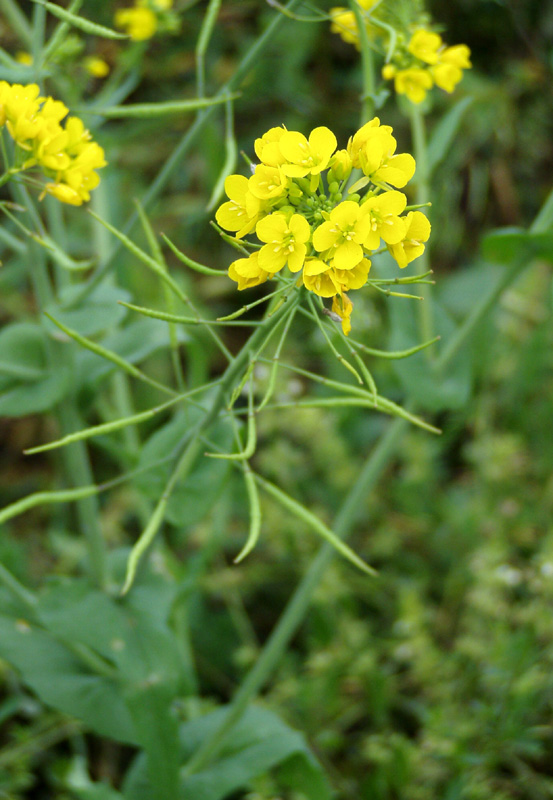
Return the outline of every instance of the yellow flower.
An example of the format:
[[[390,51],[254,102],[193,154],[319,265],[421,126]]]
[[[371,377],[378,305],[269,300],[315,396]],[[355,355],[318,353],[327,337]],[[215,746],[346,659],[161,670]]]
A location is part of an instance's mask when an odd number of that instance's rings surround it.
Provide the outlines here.
[[[89,56],[83,60],[83,65],[85,69],[92,77],[99,78],[104,78],[109,74],[110,68],[107,62],[97,56]]]
[[[322,126],[316,128],[310,133],[308,141],[302,133],[294,131],[286,131],[281,137],[279,143],[280,150],[287,162],[282,167],[283,174],[289,177],[296,178],[304,177],[309,174],[317,176],[328,167],[329,161],[337,146],[336,136],[327,128]]]
[[[366,284],[369,272],[371,268],[371,261],[364,257],[353,269],[345,270],[334,269],[332,272],[335,283],[339,286],[342,291],[349,290],[353,290],[361,288]]]
[[[437,86],[449,93],[453,92],[456,86],[461,80],[463,76],[462,70],[471,68],[470,55],[470,49],[465,45],[458,45],[444,49],[440,54],[439,62],[430,70]]]
[[[277,167],[285,163],[286,159],[282,154],[280,150],[279,143],[282,136],[286,131],[283,127],[273,127],[261,137],[255,140],[254,147],[256,154],[260,161],[266,166]]]
[[[330,212],[329,219],[321,224],[313,233],[313,246],[319,252],[328,252],[327,258],[331,258],[333,267],[344,270],[352,269],[363,259],[363,246],[371,229],[371,218],[355,201],[343,201]]]
[[[306,244],[309,240],[311,233],[310,227],[306,219],[298,214],[293,214],[288,222],[285,215],[277,212],[266,217],[257,223],[256,232],[259,240],[266,243],[259,252],[259,266],[271,274],[278,272],[287,263],[291,272],[298,272],[303,266],[307,250]]]
[[[364,245],[368,250],[375,250],[379,247],[381,238],[388,244],[396,244],[404,238],[405,232],[405,222],[399,216],[404,210],[408,200],[403,193],[396,191],[388,191],[381,194],[370,197],[360,206],[370,219],[370,231],[365,240]]]
[[[15,55],[15,60],[19,63],[26,66],[31,66],[33,63],[33,59],[31,54],[25,51],[18,51]]]
[[[64,184],[52,183],[48,183],[45,187],[44,192],[65,203],[76,206],[80,206],[82,204],[82,200],[79,194],[72,188]]]
[[[395,89],[398,94],[405,94],[410,101],[416,104],[420,103],[425,99],[427,91],[432,88],[433,84],[432,77],[429,71],[415,67],[397,71],[394,81],[394,85]]]
[[[468,69],[472,67],[470,60],[470,50],[468,46],[463,44],[447,47],[446,49],[440,53],[439,63],[447,63],[462,69]]]
[[[331,8],[329,13],[332,21],[330,29],[332,33],[339,34],[345,42],[359,47],[359,37],[355,15],[352,11],[341,7]]]
[[[304,268],[302,275],[303,283],[307,289],[322,297],[332,297],[338,292],[338,287],[333,279],[332,270],[326,262],[315,258],[305,260]]]
[[[271,167],[263,165],[258,165],[254,174],[249,180],[249,191],[256,197],[261,200],[267,200],[277,198],[285,194],[288,186],[288,181],[282,169],[278,167]]]
[[[152,5],[158,10],[163,11],[170,10],[173,5],[173,0],[151,0]],[[143,4],[145,3],[140,3]]]
[[[258,261],[259,253],[253,253],[247,258],[242,258],[235,261],[229,266],[228,273],[231,279],[238,283],[238,290],[242,290],[262,284],[268,279],[269,273],[260,267]]]
[[[375,183],[385,183],[401,189],[412,177],[415,171],[415,159],[409,154],[395,154],[397,143],[392,134],[391,126],[380,125],[380,120],[376,117],[365,125],[348,141],[348,151],[352,158],[353,166],[361,168],[366,176]]]
[[[116,27],[123,29],[132,40],[137,41],[141,41],[149,39],[154,35],[157,29],[157,18],[154,12],[145,7],[135,7],[127,9],[120,9],[115,12],[115,23]]]
[[[396,66],[389,63],[384,65],[382,69],[382,77],[386,80],[390,80],[394,78],[396,74],[397,70]]]
[[[416,211],[409,212],[405,220],[406,230],[404,239],[398,243],[388,245],[388,249],[398,264],[400,268],[404,268],[409,263],[418,257],[424,252],[425,248],[424,242],[428,240],[431,229],[430,223],[427,218],[422,212]]]
[[[332,311],[339,317],[340,317],[343,333],[347,336],[351,330],[351,321],[350,319],[353,308],[353,304],[345,292],[340,295],[334,296],[332,304]]]
[[[331,28],[331,32],[339,34],[344,41],[354,45],[359,49],[359,36],[356,18],[353,11],[340,7],[330,8]],[[358,4],[363,11],[368,11],[380,2],[380,0],[358,0]],[[371,37],[381,32],[366,19],[365,24],[367,32]]]
[[[420,60],[430,65],[436,64],[438,60],[438,52],[443,43],[441,38],[438,34],[421,29],[419,29],[412,35],[407,48],[410,53]]]
[[[351,157],[346,148],[335,152],[330,160],[329,165],[335,180],[339,181],[343,181],[347,179],[351,173],[353,166]]]
[[[236,232],[237,238],[241,238],[253,230],[259,217],[260,203],[258,199],[253,196],[249,190],[248,179],[241,175],[231,175],[226,178],[224,186],[229,201],[222,204],[216,212],[216,222],[227,231]]]

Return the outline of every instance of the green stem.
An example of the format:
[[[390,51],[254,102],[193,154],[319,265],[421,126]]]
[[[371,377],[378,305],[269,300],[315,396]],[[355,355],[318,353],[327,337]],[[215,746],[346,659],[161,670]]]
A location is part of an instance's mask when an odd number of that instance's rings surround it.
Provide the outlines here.
[[[364,17],[363,10],[360,6],[358,0],[349,0],[349,5],[355,17],[358,31],[361,51],[363,93],[361,98],[362,108],[360,124],[361,126],[373,117],[375,109],[375,77],[373,57]]]
[[[209,120],[218,109],[218,105],[213,105],[200,112],[195,120],[160,170],[157,176],[141,200],[142,209],[147,210],[162,192],[176,169],[186,155]],[[281,13],[277,13],[265,30],[248,51],[231,77],[216,94],[215,97],[226,96],[237,88],[264,52],[268,43],[283,22],[285,18]],[[120,240],[111,250],[110,254],[73,300],[72,305],[78,305],[85,296],[98,284],[109,269],[121,246]],[[123,229],[127,233],[132,230],[138,219],[138,214],[135,210],[129,217]],[[285,8],[290,9],[299,3],[299,0],[291,0]]]
[[[185,767],[184,774],[188,775],[201,771],[219,751],[227,736],[246,710],[251,700],[263,686],[282,656],[304,617],[314,591],[319,584],[322,575],[336,552],[333,545],[324,543],[295,592],[265,645],[258,660],[239,688],[222,723],[197,751]],[[407,424],[399,419],[390,426],[367,460],[360,474],[337,515],[332,529],[341,539],[348,534],[364,506],[364,500],[376,483],[388,463]]]
[[[19,37],[23,44],[30,49],[32,42],[32,30],[26,17],[22,12],[18,4],[15,3],[14,0],[0,0],[0,8],[10,25]]]
[[[30,609],[34,609],[36,605],[37,601],[34,595],[21,584],[12,574],[9,570],[0,563],[0,581],[10,592],[17,599]]]
[[[416,168],[416,205],[423,205],[428,203],[430,198],[429,174],[425,122],[424,115],[418,105],[410,103],[410,115],[412,138]],[[418,306],[419,332],[424,342],[434,337],[434,331],[432,300],[432,290],[430,285],[422,284],[419,289],[423,300]],[[429,252],[427,244],[424,253],[414,261],[419,276],[429,271]],[[431,348],[425,354],[431,361],[435,355]]]

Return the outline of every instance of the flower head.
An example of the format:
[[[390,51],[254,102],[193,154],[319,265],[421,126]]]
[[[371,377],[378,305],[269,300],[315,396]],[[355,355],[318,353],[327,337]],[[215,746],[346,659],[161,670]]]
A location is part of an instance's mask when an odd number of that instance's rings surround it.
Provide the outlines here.
[[[45,185],[43,194],[47,193],[70,205],[80,205],[90,199],[90,191],[98,185],[99,177],[96,171],[106,165],[103,149],[94,142],[80,119],[71,116],[63,123],[69,109],[61,102],[51,97],[46,98],[39,96],[39,88],[35,83],[26,86],[0,81],[0,127],[5,125],[16,146],[16,171],[38,167],[51,182]]]
[[[126,32],[129,37],[134,41],[142,41],[147,40],[153,37],[157,29],[157,18],[154,12],[150,9],[146,7],[137,6],[129,9],[118,9],[115,14],[115,25]]]
[[[416,163],[410,154],[395,154],[397,145],[392,129],[374,118],[351,137],[347,149],[336,151],[336,137],[327,127],[315,128],[308,136],[276,126],[255,140],[255,152],[260,161],[251,177],[232,175],[226,178],[225,189],[229,199],[216,211],[216,220],[221,227],[236,234],[243,247],[254,250],[248,257],[237,259],[229,266],[228,276],[243,290],[273,279],[282,280],[285,272],[289,277],[289,286],[296,285],[322,298],[333,298],[332,309],[342,322],[343,333],[349,334],[353,304],[347,293],[362,288],[369,280],[372,253],[384,242],[402,267],[422,252],[429,233],[429,223],[420,211],[403,215],[407,202],[406,195],[389,186],[403,187],[413,175]],[[347,181],[354,166],[363,168],[365,175],[343,199]],[[255,232],[259,245],[245,238]],[[366,187],[364,198],[356,191]]]

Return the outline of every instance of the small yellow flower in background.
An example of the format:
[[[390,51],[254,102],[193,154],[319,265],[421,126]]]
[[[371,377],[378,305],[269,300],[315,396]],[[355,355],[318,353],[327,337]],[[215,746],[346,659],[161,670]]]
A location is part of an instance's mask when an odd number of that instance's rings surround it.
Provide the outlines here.
[[[355,14],[351,10],[340,7],[331,8],[329,13],[331,21],[331,32],[340,35],[343,40],[347,43],[352,44],[359,49],[359,36]],[[374,7],[379,5],[380,0],[358,0],[358,4],[362,12],[370,12]],[[370,23],[370,18],[365,21],[365,27],[370,38],[372,38],[380,32],[378,28]]]
[[[16,145],[16,162],[13,166],[17,172],[38,167],[50,181],[45,184],[43,194],[47,193],[70,205],[80,205],[90,199],[90,191],[98,185],[100,179],[96,171],[106,165],[103,149],[93,141],[91,135],[78,117],[68,117],[63,127],[62,122],[69,112],[62,102],[40,96],[38,84],[31,84],[26,86],[0,81],[0,127],[5,126]]]
[[[109,64],[101,58],[97,56],[89,56],[84,59],[83,64],[85,69],[92,77],[99,78],[107,77],[110,71]]]
[[[427,64],[432,65],[436,64],[439,58],[438,53],[443,44],[441,37],[437,34],[423,29],[419,29],[412,35],[407,48],[408,52]]]
[[[33,64],[33,60],[32,56],[29,52],[23,51],[18,51],[15,55],[15,61],[21,64],[26,66],[30,66]]]
[[[154,12],[148,8],[136,6],[135,8],[117,10],[115,14],[115,25],[126,32],[129,37],[134,41],[144,41],[153,37],[157,29],[157,18]]]
[[[260,160],[251,176],[231,175],[225,180],[225,190],[229,200],[222,203],[216,213],[217,224],[234,234],[244,248],[254,249],[249,257],[239,258],[230,265],[228,273],[240,291],[257,286],[269,280],[283,280],[283,269],[293,276],[301,272],[300,278],[290,281],[323,298],[333,298],[332,311],[342,323],[342,330],[346,335],[350,332],[353,304],[346,293],[362,288],[367,282],[371,266],[370,256],[384,244],[401,268],[422,253],[430,232],[430,224],[424,214],[416,211],[403,216],[407,202],[405,194],[391,187],[404,187],[415,172],[415,161],[409,153],[396,154],[397,143],[391,127],[384,125],[375,117],[350,138],[347,149],[337,150],[336,136],[326,127],[315,128],[308,137],[299,132],[274,127],[255,140],[255,151]],[[353,167],[361,168],[365,175],[348,189],[348,180]],[[259,245],[244,238],[255,232]],[[363,198],[359,192],[367,188]]]
[[[136,0],[133,7],[120,9],[115,12],[114,22],[115,26],[125,31],[133,41],[145,41],[153,37],[159,31],[177,31],[179,23],[177,16],[169,13],[173,6],[173,0]]]
[[[420,28],[414,31],[405,49],[400,46],[392,58],[394,63],[386,64],[382,70],[382,77],[386,80],[393,80],[395,91],[406,96],[414,105],[423,102],[428,91],[435,85],[451,94],[462,78],[463,70],[471,67],[469,48],[465,45],[446,47],[439,34]]]
[[[427,91],[432,88],[433,82],[431,73],[427,70],[416,67],[397,71],[394,80],[394,88],[398,94],[405,94],[410,101],[416,104],[420,103],[425,99]]]
[[[435,85],[449,93],[453,91],[462,78],[463,70],[471,68],[469,48],[465,45],[447,47],[439,34],[425,27],[414,3],[401,4],[409,15],[409,5],[412,19],[400,21],[396,8],[398,0],[356,0],[365,24],[365,28],[373,48],[387,54],[389,62],[382,67],[382,76],[386,81],[393,80],[396,93],[406,96],[409,101],[415,104],[423,102],[429,90]],[[356,16],[351,9],[337,7],[330,10],[331,32],[340,35],[342,39],[360,49],[360,39]],[[390,31],[393,27],[396,35],[392,44]],[[390,55],[389,48],[393,43],[394,49]]]

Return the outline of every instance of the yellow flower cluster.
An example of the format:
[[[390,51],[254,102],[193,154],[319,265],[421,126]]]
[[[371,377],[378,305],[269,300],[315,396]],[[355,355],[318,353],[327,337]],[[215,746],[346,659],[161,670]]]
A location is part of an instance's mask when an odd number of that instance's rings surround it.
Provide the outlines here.
[[[360,41],[356,18],[354,12],[349,9],[341,7],[336,7],[331,9],[329,13],[331,21],[331,32],[340,35],[345,42],[352,44],[358,49],[360,48]],[[380,5],[380,0],[358,0],[358,5],[362,11],[369,12]],[[382,34],[382,30],[374,26],[367,20],[365,26],[370,39]]]
[[[63,127],[62,122],[69,110],[62,102],[40,96],[38,85],[32,84],[24,86],[0,81],[0,130],[5,126],[16,146],[14,172],[37,167],[41,168],[45,176],[53,180],[44,186],[44,192],[52,195],[63,202],[77,206],[90,199],[90,191],[98,185],[100,176],[94,171],[106,165],[103,149],[93,141],[91,135],[78,117],[69,117]]]
[[[470,49],[462,44],[447,48],[439,34],[420,28],[412,34],[405,50],[398,49],[394,55],[391,63],[385,65],[382,71],[383,77],[388,80],[394,79],[394,88],[398,94],[405,94],[412,103],[419,104],[425,99],[427,91],[435,85],[449,93],[453,92],[463,76],[463,70],[471,68]]]
[[[396,154],[397,143],[390,126],[384,125],[376,117],[351,136],[346,149],[338,150],[336,136],[326,127],[315,128],[307,139],[303,134],[280,127],[272,128],[254,143],[259,162],[250,178],[234,174],[226,178],[225,189],[229,200],[221,205],[216,213],[217,224],[240,239],[254,232],[261,244],[242,241],[253,250],[248,257],[239,258],[230,265],[228,273],[241,290],[261,284],[287,268],[292,274],[300,273],[299,282],[308,290],[324,298],[333,298],[331,310],[339,316],[345,333],[351,329],[350,318],[353,305],[346,292],[361,288],[367,281],[371,263],[369,257],[384,243],[401,268],[423,253],[431,226],[423,212],[410,211],[404,216],[408,199],[399,189],[406,185],[415,172],[415,162],[411,154]],[[347,182],[354,167],[364,174],[347,192]]]
[[[135,0],[134,6],[130,8],[120,9],[115,12],[115,25],[126,32],[133,41],[143,41],[152,38],[158,29],[159,21],[158,16],[159,12],[167,11],[171,9],[174,0]]]

